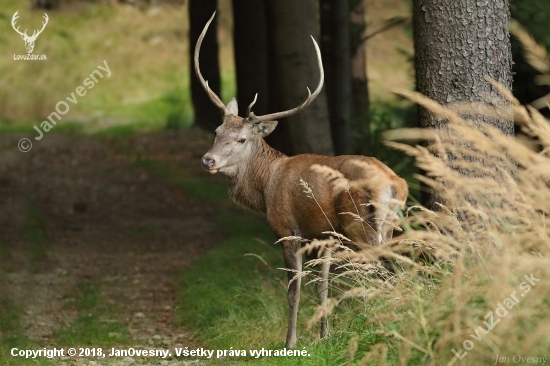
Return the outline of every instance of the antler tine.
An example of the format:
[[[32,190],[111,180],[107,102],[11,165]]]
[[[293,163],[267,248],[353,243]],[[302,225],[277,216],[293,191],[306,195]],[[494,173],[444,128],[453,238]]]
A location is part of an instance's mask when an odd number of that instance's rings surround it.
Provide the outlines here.
[[[200,71],[199,62],[200,47],[208,29],[210,24],[213,20],[217,12],[215,11],[205,26],[197,41],[194,54],[194,65],[195,71],[203,87],[209,96],[212,102],[220,109],[225,112],[223,114],[228,114],[227,108],[225,106],[218,96],[212,91],[203,77]]]
[[[255,118],[255,116],[253,112],[252,113],[252,108],[256,102],[257,100],[258,93],[256,93],[254,98],[252,102],[250,104],[247,109],[247,120],[250,120]]]
[[[319,47],[313,36],[311,36],[315,49],[317,57],[319,71],[319,75],[320,79],[317,87],[313,93],[307,88],[308,92],[308,96],[306,100],[299,106],[290,110],[279,112],[261,116],[254,116],[254,119],[249,119],[249,122],[257,123],[262,121],[275,120],[281,118],[287,117],[295,114],[299,112],[313,102],[318,95],[321,91],[324,83],[324,71],[322,63],[321,54]]]
[[[43,24],[42,30],[38,31],[37,35],[39,35],[45,28],[48,23],[49,19],[48,15],[45,12],[44,17],[45,21],[41,23]]]
[[[17,10],[12,17],[12,22],[11,20],[12,28],[13,26],[15,30],[15,28],[16,21],[19,17],[18,12],[18,10]],[[17,29],[19,28],[18,26]]]
[[[37,29],[33,30],[33,34],[28,38],[32,39],[36,39],[42,32],[45,28],[48,23],[49,18],[48,17],[46,13],[44,14],[45,22],[42,22],[43,26],[42,25],[42,29],[38,30]],[[26,35],[26,32],[25,33]]]
[[[24,33],[19,30],[19,26],[18,25],[16,29],[16,21],[19,17],[18,13],[18,9],[13,16],[12,19],[11,23],[12,27],[15,31],[21,35],[26,35],[26,29]]]

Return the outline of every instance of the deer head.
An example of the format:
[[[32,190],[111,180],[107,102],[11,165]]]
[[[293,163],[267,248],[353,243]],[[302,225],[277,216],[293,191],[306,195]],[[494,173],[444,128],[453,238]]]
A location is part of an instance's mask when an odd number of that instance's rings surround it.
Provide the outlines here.
[[[13,15],[11,23],[14,30],[19,34],[20,34],[25,43],[25,47],[28,53],[32,53],[37,38],[41,33],[44,29],[47,24],[49,19],[46,13],[44,15],[45,20],[42,24],[42,29],[38,30],[34,30],[33,34],[30,36],[27,35],[26,30],[23,32],[19,31],[19,25],[16,29],[16,20],[19,16],[17,10],[16,13]]]
[[[320,82],[313,93],[307,88],[308,96],[302,104],[290,110],[259,116],[252,113],[252,108],[257,99],[257,95],[248,107],[246,117],[238,117],[238,105],[236,99],[232,98],[226,107],[215,93],[211,90],[201,74],[199,66],[199,55],[201,45],[210,24],[215,17],[215,12],[205,26],[197,42],[194,54],[194,67],[198,78],[213,103],[224,112],[223,122],[216,130],[216,136],[213,146],[202,158],[202,167],[212,174],[219,172],[230,177],[237,175],[239,164],[246,164],[254,155],[255,148],[259,146],[259,140],[270,134],[275,128],[277,124],[276,119],[290,116],[299,112],[313,102],[320,92],[324,82],[324,74],[320,50],[314,38],[312,38],[318,62]]]

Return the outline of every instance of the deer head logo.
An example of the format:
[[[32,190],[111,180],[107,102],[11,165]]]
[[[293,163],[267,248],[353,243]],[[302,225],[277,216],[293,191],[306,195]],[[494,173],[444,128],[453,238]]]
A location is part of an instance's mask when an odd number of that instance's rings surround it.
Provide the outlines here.
[[[16,27],[16,21],[19,16],[17,10],[16,13],[13,15],[11,23],[14,30],[19,34],[20,34],[25,43],[25,47],[28,54],[32,53],[37,38],[45,28],[47,24],[49,19],[45,12],[44,16],[45,21],[42,24],[42,29],[38,30],[34,30],[33,34],[31,36],[27,35],[27,29],[23,32],[19,31],[19,26]]]

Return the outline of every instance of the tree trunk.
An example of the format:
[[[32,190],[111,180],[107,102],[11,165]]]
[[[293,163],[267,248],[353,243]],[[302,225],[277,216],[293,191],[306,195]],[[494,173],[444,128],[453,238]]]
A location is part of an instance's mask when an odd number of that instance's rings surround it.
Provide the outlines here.
[[[509,21],[508,0],[481,1],[475,0],[415,0],[413,9],[415,52],[416,82],[418,91],[441,104],[452,108],[462,103],[480,103],[488,106],[497,113],[497,118],[481,117],[462,113],[462,116],[475,120],[479,127],[487,123],[500,129],[504,134],[512,135],[514,131],[513,118],[506,107],[509,103],[484,79],[488,75],[510,90],[512,81],[511,67],[512,63],[510,42],[508,29]],[[421,107],[419,112],[422,126],[439,129],[445,137],[445,121]],[[466,176],[473,172],[455,168]],[[472,157],[462,157],[473,161],[475,153],[472,146]],[[453,165],[454,156],[449,156],[450,165]],[[430,201],[433,205],[434,197]]]
[[[244,0],[233,0],[234,34],[234,42],[237,88],[237,98],[239,102],[241,115],[246,114],[246,109],[258,92],[258,98],[253,108],[254,112],[259,115],[270,113],[278,109],[276,101],[272,96],[276,90],[276,76],[270,67],[271,52],[270,48],[269,23],[267,8],[265,0],[248,1]],[[292,149],[287,132],[283,123],[265,139],[272,147],[288,155],[292,154]]]
[[[320,29],[321,35],[319,44],[322,54],[325,78],[325,87],[328,111],[331,122],[333,118],[332,104],[331,102],[333,99],[333,79],[332,64],[333,60],[332,56],[333,20],[333,0],[319,0],[320,22]]]
[[[335,153],[339,155],[351,153],[351,132],[350,123],[352,96],[351,80],[350,37],[350,21],[349,0],[333,0],[331,12],[332,17],[331,28],[331,51],[332,67],[331,100],[329,100],[331,115],[331,129]]]
[[[480,5],[478,0],[414,0],[416,82],[418,91],[442,104],[465,102],[487,102],[487,95],[501,103],[508,104],[484,78],[489,76],[511,90],[512,79],[511,68],[512,63],[510,42],[508,29],[509,21],[508,1],[504,0],[485,1]],[[513,123],[504,112],[502,116],[507,118],[488,121],[509,135],[513,134]],[[422,110],[422,123],[424,127],[441,127],[442,121],[427,114],[425,110]]]
[[[34,8],[40,9],[51,10],[58,9],[61,5],[61,0],[33,0],[32,4]]]
[[[323,53],[323,64],[325,68],[325,88],[327,95],[330,124],[335,154],[339,155],[351,153],[352,147],[350,118],[351,120],[352,101],[350,33],[350,23],[349,0],[320,0],[321,36],[321,49]]]
[[[316,56],[310,35],[319,41],[318,18],[318,11],[317,2],[313,0],[279,0],[268,2],[271,19],[271,36],[273,51],[273,61],[279,85],[278,92],[279,108],[290,109],[300,105],[307,98],[307,91],[306,87],[315,88],[319,80]],[[295,116],[290,117],[281,123],[287,124],[290,131],[293,151],[297,153],[315,153],[327,155],[332,155],[333,151],[328,114],[326,97],[323,90],[314,102],[303,111]]]
[[[190,0],[188,6],[190,26],[190,45],[189,49],[190,53],[191,91],[192,102],[194,111],[194,124],[205,130],[214,131],[221,122],[221,117],[220,110],[213,104],[204,90],[195,74],[193,62],[193,56],[196,42],[205,25],[217,7],[217,0]],[[204,39],[201,47],[200,60],[200,68],[204,79],[208,81],[209,87],[218,95],[220,95],[220,78],[217,33],[217,18],[214,19]]]
[[[370,103],[369,99],[367,73],[366,68],[366,43],[363,39],[366,30],[365,15],[365,7],[364,0],[350,0],[351,15],[350,16],[350,37],[351,59],[351,73],[352,105],[351,118],[360,122],[362,131],[370,131],[369,108]]]
[[[269,99],[270,101],[268,78],[269,66],[267,17],[264,0],[247,1],[243,0],[233,0],[234,34],[234,47],[237,87],[237,99],[240,105],[240,113],[244,116],[247,107],[252,101],[257,92],[259,98],[252,109],[256,114],[261,115],[269,113]]]

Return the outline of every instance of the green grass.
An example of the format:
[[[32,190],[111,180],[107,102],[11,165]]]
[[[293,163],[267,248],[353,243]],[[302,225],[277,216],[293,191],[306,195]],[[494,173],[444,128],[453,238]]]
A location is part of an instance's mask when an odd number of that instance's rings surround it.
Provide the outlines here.
[[[198,330],[198,338],[212,349],[248,349],[252,347],[275,347],[284,331],[281,326],[286,316],[285,299],[285,274],[275,269],[281,266],[280,248],[272,244],[275,240],[261,218],[240,213],[238,215],[220,214],[216,219],[224,232],[230,236],[220,247],[207,253],[195,264],[181,274],[179,313],[181,324],[191,325]],[[251,252],[262,258],[245,255]]]
[[[131,235],[135,235],[150,236],[157,234],[159,231],[157,227],[151,225],[145,224],[137,224],[132,226],[127,229],[127,234]]]
[[[11,356],[10,352],[12,348],[27,349],[32,349],[38,347],[37,343],[28,339],[23,332],[23,328],[21,324],[22,308],[5,293],[4,289],[0,288],[0,365],[22,365],[35,364],[33,360],[24,358]],[[32,258],[29,271],[34,272],[37,268],[37,262],[47,256],[45,244],[47,240],[44,228],[48,221],[33,204],[28,204],[25,216],[25,222],[24,229],[26,238],[29,244],[29,252]],[[4,275],[12,270],[10,262],[11,252],[4,238],[0,236],[0,259],[7,262],[0,271],[0,283],[7,280]],[[45,360],[42,364],[47,365],[51,364],[50,360]]]
[[[48,253],[47,244],[49,239],[47,233],[48,220],[39,209],[32,201],[32,198],[29,198],[25,213],[25,219],[23,229],[23,233],[27,243],[26,251],[31,260],[27,269],[32,273],[37,273],[42,262],[48,258]],[[12,270],[10,262],[8,261],[5,268],[7,270]],[[9,255],[9,250],[6,254]]]
[[[221,364],[247,360],[247,364],[292,365],[332,365],[345,364],[348,358],[347,349],[351,338],[357,338],[360,351],[370,350],[371,345],[384,341],[384,336],[375,334],[373,326],[366,326],[369,320],[367,314],[372,314],[373,310],[383,308],[383,304],[366,305],[361,301],[351,300],[330,316],[331,334],[323,340],[318,340],[318,326],[307,331],[305,324],[318,304],[313,285],[303,286],[299,318],[298,341],[297,349],[307,349],[310,357],[267,357],[256,359],[249,356],[249,349],[281,350],[284,346],[287,320],[286,273],[276,268],[283,267],[282,252],[279,245],[274,245],[275,240],[263,218],[246,213],[234,214],[221,214],[215,218],[229,238],[217,248],[207,253],[195,264],[181,273],[180,294],[178,312],[181,323],[196,329],[196,338],[210,349],[235,349],[247,351],[247,357],[218,359]],[[389,360],[396,359],[396,354],[389,352]]]
[[[116,123],[111,126],[93,130],[93,134],[101,138],[112,138],[121,139],[130,138],[141,132],[158,130],[162,129],[163,125],[162,123],[157,121],[153,123],[142,122],[128,123]]]
[[[8,299],[2,299],[0,302],[0,331],[7,335],[3,339],[2,346],[8,348],[23,346],[29,342],[21,334],[20,318],[21,318],[20,310],[12,300]]]
[[[0,60],[0,71],[6,77],[0,92],[0,131],[5,128],[12,131],[27,132],[26,128],[40,122],[55,109],[56,103],[71,95],[97,67],[107,61],[112,74],[103,78],[71,107],[70,111],[52,131],[58,130],[68,120],[78,121],[91,131],[101,130],[116,125],[138,124],[139,129],[185,128],[191,125],[193,117],[189,83],[190,75],[187,34],[188,30],[188,14],[186,6],[165,8],[159,7],[160,11],[156,16],[120,5],[108,5],[89,2],[75,6],[69,4],[61,10],[50,14],[50,22],[35,46],[35,54],[47,54],[49,60],[42,62],[20,62],[6,56]],[[40,23],[44,12],[28,7],[22,10],[18,1],[8,0],[0,10],[0,19],[6,20],[0,26],[0,43],[9,55],[24,53],[24,46],[20,37],[11,29],[10,20],[16,10],[20,12],[20,25]],[[223,96],[226,101],[235,96],[235,80],[232,62],[224,51],[226,60],[220,64]],[[220,44],[226,50],[230,43],[228,37],[224,37]],[[126,32],[132,28],[136,32]]]
[[[7,57],[0,61],[0,71],[11,70],[0,93],[0,113],[4,121],[27,121],[31,125],[42,120],[54,110],[57,102],[70,95],[106,59],[112,74],[102,79],[83,96],[78,98],[78,104],[71,107],[70,113],[65,118],[94,123],[100,121],[130,121],[163,126],[172,107],[172,99],[166,97],[168,91],[174,88],[175,84],[188,85],[187,53],[173,43],[182,41],[174,39],[174,30],[185,32],[187,25],[185,8],[178,8],[170,12],[164,12],[154,19],[140,12],[132,12],[124,7],[110,6],[91,3],[81,7],[69,7],[50,15],[50,23],[36,44],[35,54],[46,53],[48,61],[31,63],[17,62]],[[19,2],[9,0],[0,11],[0,18],[5,19],[1,26],[0,44],[10,53],[24,53],[23,42],[11,28],[9,21],[15,11],[19,10],[21,16],[20,23],[33,24],[40,21],[43,14],[28,7],[21,9]],[[154,46],[149,41],[156,34],[161,34],[164,41]],[[177,99],[190,106],[186,93]],[[139,23],[139,32],[121,32],[122,29],[135,29]],[[93,34],[85,31],[90,29],[97,29]]]
[[[88,345],[93,347],[125,344],[128,339],[128,331],[125,325],[117,321],[112,320],[116,311],[114,305],[108,305],[101,295],[101,291],[97,284],[89,280],[84,280],[78,284],[76,291],[77,295],[73,306],[79,313],[76,320],[69,326],[56,332],[55,335],[56,343],[65,346],[84,346]]]
[[[79,283],[75,290],[76,297],[74,302],[71,306],[79,312],[76,320],[69,326],[54,333],[54,343],[57,347],[76,346],[90,346],[97,347],[115,345],[123,345],[128,343],[128,331],[125,325],[112,319],[117,310],[111,305],[107,305],[101,294],[99,287],[92,281],[86,280]],[[39,349],[43,347],[38,343],[30,340],[24,336],[21,324],[21,314],[22,308],[8,298],[0,299],[0,331],[3,335],[0,339],[0,365],[53,365],[53,361],[43,357],[34,360],[11,356],[10,352],[12,348],[27,349]]]
[[[182,189],[192,197],[205,202],[222,203],[228,203],[230,199],[226,187],[214,181],[208,177],[196,177],[189,173],[183,168],[177,164],[172,162],[152,160],[139,160],[134,163],[139,168],[145,169],[153,174],[157,177],[169,183],[175,187]]]
[[[0,235],[0,260],[3,259],[7,259],[11,257],[11,252],[9,248],[6,243],[5,239]]]
[[[180,322],[195,331],[195,338],[209,349],[230,350],[246,350],[248,357],[226,357],[215,362],[245,361],[250,364],[297,365],[325,365],[344,364],[348,361],[347,350],[351,338],[358,340],[358,354],[364,354],[373,344],[384,342],[385,338],[375,333],[372,325],[366,326],[369,319],[367,315],[378,309],[383,308],[382,304],[366,305],[361,301],[349,300],[347,304],[337,309],[330,319],[332,329],[330,336],[318,341],[318,327],[307,330],[305,324],[313,314],[318,302],[314,285],[303,286],[299,316],[298,349],[306,349],[311,356],[305,357],[265,357],[257,359],[250,356],[250,349],[280,350],[284,347],[288,309],[286,297],[287,273],[277,268],[284,267],[280,246],[272,244],[276,241],[263,217],[240,211],[218,214],[215,218],[227,238],[219,247],[204,254],[200,260],[181,273],[178,313]],[[183,189],[197,199],[221,203],[229,203],[225,185],[214,182],[191,180],[181,167],[165,162],[142,160],[137,165]],[[396,359],[395,351],[389,351],[389,360]]]
[[[215,332],[219,321],[218,316],[225,317],[239,318],[244,313],[254,307],[261,309],[269,315],[274,316],[273,310],[265,311],[266,306],[271,302],[264,302],[261,297],[255,295],[263,284],[257,280],[265,276],[280,280],[268,285],[274,289],[282,290],[283,272],[276,273],[275,266],[279,257],[279,248],[268,243],[274,241],[268,230],[257,217],[224,214],[218,216],[217,220],[222,226],[224,231],[232,236],[221,247],[205,254],[203,258],[183,274],[182,292],[182,298],[184,302],[180,308],[185,309],[181,314],[183,323],[190,322],[203,329],[208,328]],[[245,255],[252,252],[267,260],[267,266],[259,258]],[[229,346],[222,341],[220,345]],[[258,238],[264,242],[257,241],[253,238]]]
[[[32,365],[37,365],[36,360],[31,359],[27,359],[23,357],[13,357],[10,352],[13,348],[24,349],[39,349],[38,345],[24,336],[21,324],[21,313],[22,309],[9,298],[0,298],[0,333],[3,335],[0,338],[0,365],[7,366]],[[53,365],[52,361],[47,359],[41,358],[40,365]]]
[[[36,259],[42,259],[46,258],[47,254],[46,246],[45,245],[48,239],[46,232],[47,219],[39,210],[36,206],[29,204],[27,209],[25,231],[26,238],[30,245],[30,254]]]
[[[128,338],[128,331],[125,325],[112,319],[116,318],[116,309],[114,305],[108,304],[101,294],[100,288],[92,281],[86,280],[79,283],[74,291],[75,297],[74,301],[70,306],[74,308],[78,314],[74,322],[67,327],[59,330],[53,335],[53,342],[57,347],[70,346],[94,346],[122,345],[126,343]],[[41,349],[43,346],[40,341],[32,341],[25,336],[21,322],[23,307],[0,288],[0,365],[51,365],[55,362],[44,357],[36,359],[11,356],[11,348],[26,349]],[[27,204],[23,229],[24,236],[28,244],[27,251],[31,259],[26,271],[33,273],[38,272],[40,263],[48,256],[48,245],[49,238],[47,233],[48,219],[33,202],[31,198]],[[4,266],[0,272],[0,284],[5,280],[5,273],[11,270],[9,266],[10,250],[4,239],[0,236],[0,259],[8,260],[8,267]]]

